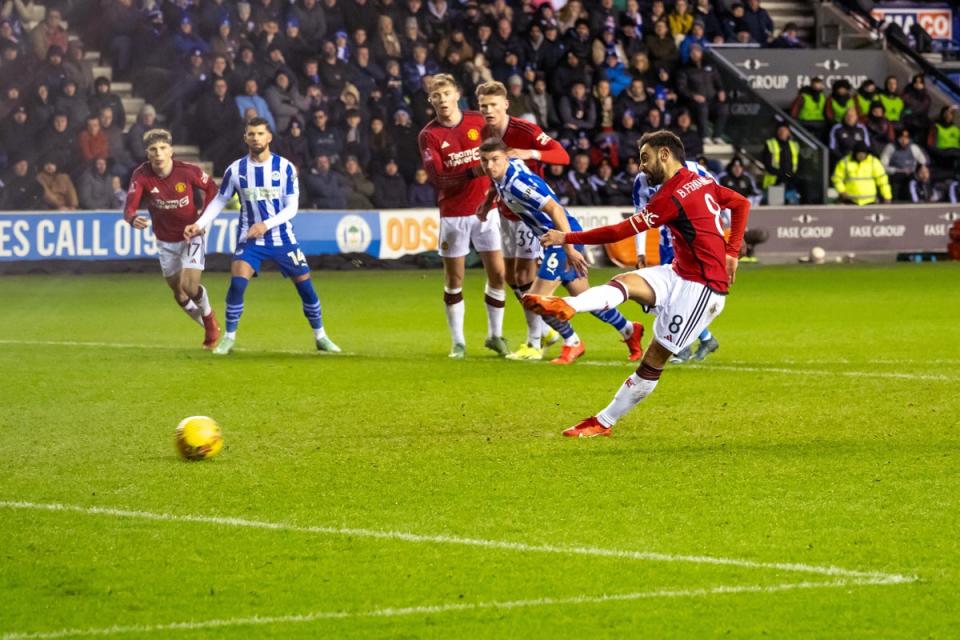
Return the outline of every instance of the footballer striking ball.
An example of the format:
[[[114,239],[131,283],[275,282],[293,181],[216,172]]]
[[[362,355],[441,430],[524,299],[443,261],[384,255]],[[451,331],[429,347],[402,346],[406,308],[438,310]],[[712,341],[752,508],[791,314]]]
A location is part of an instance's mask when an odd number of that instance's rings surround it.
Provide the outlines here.
[[[176,428],[176,446],[180,455],[187,460],[200,460],[212,458],[218,454],[222,448],[223,442],[220,426],[214,419],[204,416],[193,416],[183,419]]]

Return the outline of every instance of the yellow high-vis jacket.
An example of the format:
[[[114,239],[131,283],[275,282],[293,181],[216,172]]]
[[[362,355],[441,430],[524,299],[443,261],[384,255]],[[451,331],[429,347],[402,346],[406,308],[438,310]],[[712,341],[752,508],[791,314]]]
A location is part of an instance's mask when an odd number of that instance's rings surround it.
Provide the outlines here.
[[[878,190],[882,198],[892,200],[892,193],[887,174],[878,158],[871,154],[866,157],[863,162],[857,162],[852,153],[841,160],[835,169],[832,180],[834,188],[841,194],[846,194],[858,205],[866,205],[876,203]]]

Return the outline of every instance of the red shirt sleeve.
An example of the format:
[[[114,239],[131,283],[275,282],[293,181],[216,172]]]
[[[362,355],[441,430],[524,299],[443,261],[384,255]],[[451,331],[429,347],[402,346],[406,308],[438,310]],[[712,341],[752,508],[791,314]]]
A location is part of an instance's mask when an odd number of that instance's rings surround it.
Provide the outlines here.
[[[547,164],[567,165],[570,164],[570,158],[568,153],[560,143],[548,135],[538,126],[536,126],[534,147],[540,154],[540,162]]]
[[[426,130],[420,133],[418,140],[423,167],[427,173],[430,182],[437,190],[449,190],[457,187],[475,176],[472,169],[450,173],[443,165],[438,143]]]
[[[139,208],[143,192],[143,186],[139,179],[139,174],[135,172],[131,178],[130,184],[126,196],[123,214],[125,222],[132,223],[137,214],[137,209]]]
[[[213,179],[203,171],[200,167],[194,166],[193,177],[193,184],[203,192],[204,196],[204,202],[196,208],[202,213],[204,207],[217,195],[218,189]]]
[[[738,258],[750,210],[750,202],[743,196],[731,189],[716,184],[717,201],[719,205],[731,210],[731,224],[730,233],[726,247],[726,255]]]
[[[618,241],[638,234],[648,229],[661,226],[676,216],[677,208],[671,196],[661,189],[650,201],[646,208],[620,223],[599,228],[588,231],[581,231],[568,233],[565,240],[566,244],[604,244]]]

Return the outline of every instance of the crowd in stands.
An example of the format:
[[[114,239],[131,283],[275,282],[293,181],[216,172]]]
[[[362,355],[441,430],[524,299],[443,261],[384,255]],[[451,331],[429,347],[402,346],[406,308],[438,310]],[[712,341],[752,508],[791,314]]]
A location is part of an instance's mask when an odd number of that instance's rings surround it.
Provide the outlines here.
[[[636,142],[645,131],[667,127],[681,136],[691,160],[702,156],[705,141],[723,137],[728,114],[726,93],[720,74],[704,59],[704,48],[715,43],[746,43],[785,48],[804,47],[791,23],[778,34],[760,0],[568,0],[560,10],[538,0],[145,0],[49,0],[43,18],[33,25],[34,0],[0,0],[0,171],[4,184],[0,204],[5,208],[116,208],[131,170],[144,158],[141,134],[158,123],[171,130],[178,144],[197,144],[218,175],[244,151],[239,133],[245,117],[266,117],[274,131],[274,148],[299,166],[304,206],[329,208],[432,205],[436,196],[420,168],[416,134],[433,115],[425,89],[429,75],[449,72],[463,85],[464,107],[475,107],[474,87],[493,78],[509,87],[510,114],[535,121],[570,150],[572,166],[549,168],[548,179],[566,204],[627,204],[635,169]],[[126,134],[124,105],[106,77],[95,77],[83,44],[99,51],[112,68],[112,81],[128,82],[147,102]]]
[[[860,205],[878,202],[958,202],[958,177],[960,173],[960,105],[944,106],[937,115],[932,113],[932,103],[923,74],[916,74],[901,91],[898,77],[892,75],[885,78],[881,90],[874,79],[867,79],[855,90],[847,80],[836,80],[828,93],[821,78],[812,78],[809,85],[801,89],[791,107],[791,115],[810,131],[821,137],[830,148],[833,168],[832,183],[842,201]]]

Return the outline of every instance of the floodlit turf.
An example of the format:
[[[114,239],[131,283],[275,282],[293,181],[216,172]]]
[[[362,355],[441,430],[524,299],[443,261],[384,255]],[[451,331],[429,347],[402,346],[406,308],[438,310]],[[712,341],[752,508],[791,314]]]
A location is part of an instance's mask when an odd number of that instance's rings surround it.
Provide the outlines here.
[[[940,265],[745,268],[715,329],[722,348],[701,366],[669,367],[654,395],[618,425],[614,438],[574,441],[559,437],[563,428],[603,407],[631,368],[613,331],[589,316],[574,321],[588,348],[583,362],[569,368],[499,360],[481,347],[485,330],[480,273],[467,280],[468,360],[450,362],[438,272],[315,273],[328,330],[345,355],[317,355],[293,287],[273,272],[251,283],[235,354],[221,359],[199,349],[202,335],[176,307],[158,275],[0,277],[0,638],[81,637],[86,629],[113,637],[295,638],[872,637],[956,637],[960,617],[960,455],[960,267]],[[227,446],[217,460],[183,463],[174,455],[173,429],[184,416],[213,415],[222,425]],[[508,336],[514,345],[523,337],[521,309],[511,301],[507,311]],[[206,279],[221,317],[228,276],[209,273]],[[632,304],[624,313],[651,324]]]

